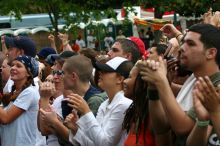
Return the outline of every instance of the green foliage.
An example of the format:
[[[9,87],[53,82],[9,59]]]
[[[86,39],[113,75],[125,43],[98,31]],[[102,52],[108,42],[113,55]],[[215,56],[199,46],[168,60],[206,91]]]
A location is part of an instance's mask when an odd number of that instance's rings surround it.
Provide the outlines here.
[[[1,0],[0,3],[0,8],[1,6],[0,13],[1,15],[5,15],[14,16],[19,19],[21,19],[21,17],[22,11],[19,9],[24,8],[25,8],[27,3],[28,3],[28,0],[18,0],[20,1],[14,0]]]
[[[143,6],[143,7],[148,8],[154,7],[159,13],[163,13],[166,11],[174,11],[179,14],[183,16],[199,16],[202,14],[203,14],[209,10],[209,8],[214,6],[214,2],[216,5],[216,1],[218,0],[146,0],[142,2]],[[218,1],[217,3],[219,3]]]
[[[210,7],[212,7],[214,2],[216,1],[214,0],[176,0],[176,3],[174,7],[174,10],[178,13],[183,16],[195,16],[197,17],[201,15],[202,14],[203,14],[208,11]]]
[[[56,31],[58,31],[57,24],[58,26],[58,19],[63,18],[67,21],[67,25],[72,24],[77,24],[81,22],[85,22],[86,24],[90,20],[100,20],[103,18],[115,18],[116,16],[114,9],[121,8],[125,6],[125,12],[133,11],[130,6],[140,5],[146,8],[155,7],[156,11],[158,17],[161,17],[164,12],[174,10],[181,15],[190,16],[198,16],[202,14],[208,10],[217,0],[125,0],[107,0],[109,1],[103,0],[0,0],[0,14],[5,15],[15,16],[16,18],[20,19],[22,14],[39,13],[48,13],[50,17],[52,24]],[[219,4],[218,6],[215,7],[219,8]]]

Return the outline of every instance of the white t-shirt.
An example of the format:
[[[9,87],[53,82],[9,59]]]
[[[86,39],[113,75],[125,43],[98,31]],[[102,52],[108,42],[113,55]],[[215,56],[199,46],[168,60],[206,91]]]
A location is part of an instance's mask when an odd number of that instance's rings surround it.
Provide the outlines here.
[[[177,102],[178,102],[182,109],[182,110],[187,111],[189,111],[193,105],[193,102],[192,91],[194,87],[195,81],[196,83],[196,79],[193,73],[184,83],[176,98]]]
[[[105,37],[104,39],[105,45],[106,48],[110,48],[114,42],[114,40],[110,35],[109,37]]]
[[[9,78],[4,88],[3,89],[3,93],[10,93],[12,89],[13,84],[14,86],[14,82],[15,81],[11,80],[11,78]],[[33,86],[38,92],[39,89],[39,85],[38,81],[39,83],[39,79],[40,78],[36,77],[35,76],[34,81],[35,86]]]
[[[36,138],[36,142],[35,146],[46,146],[46,137],[41,135],[41,132],[40,134],[39,130],[36,131],[37,136]],[[4,93],[8,93],[11,92],[12,86],[14,85],[14,81],[9,78],[3,90]],[[36,77],[35,76],[34,81],[35,86],[31,86],[38,92],[39,95],[39,79],[40,78]]]
[[[88,35],[90,36],[87,36],[87,48],[94,49],[95,47],[95,45],[96,37],[92,36]]]
[[[55,111],[57,114],[58,116],[59,114],[59,118],[60,116],[63,120],[62,112],[61,103],[64,97],[62,96],[64,95],[60,95],[60,96],[56,98],[53,102],[52,106]]]
[[[33,86],[29,86],[29,87],[23,90],[19,95],[14,102],[12,102],[7,106],[3,110],[7,110],[12,104],[19,108],[23,109],[24,111],[19,117],[10,123],[5,125],[1,125],[1,145],[4,146],[33,146],[36,144],[37,122],[37,117],[39,106],[38,108],[38,103],[40,96],[38,90],[36,90]]]
[[[76,40],[76,45],[77,43],[80,47],[80,49],[83,48],[85,48],[85,44],[84,40],[80,39],[82,40]]]

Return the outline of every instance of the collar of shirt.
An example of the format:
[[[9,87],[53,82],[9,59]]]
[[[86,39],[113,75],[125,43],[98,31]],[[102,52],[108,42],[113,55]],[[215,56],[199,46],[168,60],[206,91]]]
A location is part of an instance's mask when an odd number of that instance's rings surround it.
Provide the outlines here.
[[[106,109],[110,109],[115,105],[121,100],[122,96],[124,97],[124,92],[122,91],[118,91],[120,92],[117,92],[110,103],[109,102],[109,98],[107,103],[109,103],[106,107]]]

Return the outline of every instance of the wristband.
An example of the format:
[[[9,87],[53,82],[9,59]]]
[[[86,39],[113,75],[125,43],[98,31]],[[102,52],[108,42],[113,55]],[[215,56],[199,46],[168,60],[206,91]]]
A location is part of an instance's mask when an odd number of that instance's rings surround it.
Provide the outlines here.
[[[181,33],[177,35],[176,34],[176,38],[177,40],[179,36],[184,34]]]
[[[205,127],[209,125],[210,121],[210,120],[205,121],[201,121],[197,119],[197,123],[196,123],[198,127]]]
[[[156,100],[159,100],[159,95],[157,90],[153,90],[148,88],[147,91],[147,96],[149,100],[154,100],[152,101]]]

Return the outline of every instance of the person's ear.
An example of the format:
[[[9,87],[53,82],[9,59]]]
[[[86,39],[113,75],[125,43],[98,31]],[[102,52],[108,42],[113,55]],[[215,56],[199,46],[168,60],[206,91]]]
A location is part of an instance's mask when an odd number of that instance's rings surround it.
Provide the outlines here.
[[[125,78],[123,76],[119,75],[117,75],[117,84],[122,84]]]
[[[20,49],[17,49],[16,47],[16,54],[17,56],[22,55],[24,55],[24,50]]]
[[[213,59],[214,57],[214,60],[217,54],[217,49],[215,48],[210,48],[206,51],[206,55],[207,59]]]
[[[20,49],[19,48],[20,54],[21,55],[25,55],[24,52],[24,50]]]
[[[76,72],[72,72],[71,80],[75,81],[76,80],[78,79],[78,74],[77,76]]]
[[[126,53],[126,59],[131,60],[132,60],[132,53]]]

